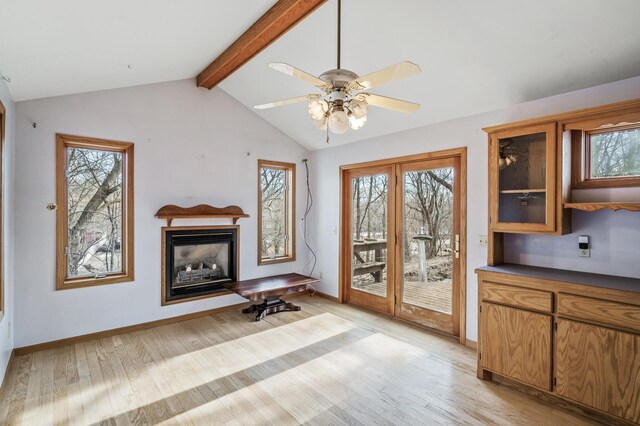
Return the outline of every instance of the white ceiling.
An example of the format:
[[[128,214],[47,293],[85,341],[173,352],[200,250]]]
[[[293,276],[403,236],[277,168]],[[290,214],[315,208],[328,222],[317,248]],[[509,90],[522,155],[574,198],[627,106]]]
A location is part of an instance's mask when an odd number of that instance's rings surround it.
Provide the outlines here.
[[[238,7],[240,2],[225,0],[33,0],[0,0],[0,71],[11,79],[9,89],[15,101],[182,79],[194,77],[272,6],[272,0],[241,0],[242,7]]]
[[[421,110],[411,115],[371,108],[367,124],[360,130],[332,136],[332,146],[512,105],[521,102],[640,75],[640,1],[636,0],[447,0],[343,0],[342,66],[362,75],[406,59],[421,65],[422,75],[376,88],[372,92],[422,103]],[[274,1],[260,0],[224,1],[114,0],[99,3],[85,0],[0,0],[0,70],[12,80],[9,85],[14,101],[193,77],[271,6]],[[315,92],[313,87],[266,67],[270,61],[283,61],[316,75],[335,67],[335,20],[336,0],[331,0],[221,84],[222,88],[248,107],[266,102]],[[325,133],[314,128],[302,103],[256,112],[289,136],[312,149],[325,147]]]

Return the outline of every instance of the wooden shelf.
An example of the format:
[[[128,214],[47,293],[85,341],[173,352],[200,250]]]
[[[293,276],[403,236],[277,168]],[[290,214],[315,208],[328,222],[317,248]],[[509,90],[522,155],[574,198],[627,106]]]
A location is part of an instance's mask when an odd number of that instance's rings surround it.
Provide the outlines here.
[[[512,190],[500,190],[501,195],[502,194],[512,194],[531,193],[542,193],[546,192],[546,189],[514,189]]]
[[[240,207],[236,206],[229,206],[222,208],[215,207],[208,205],[203,204],[187,208],[174,205],[166,205],[159,209],[155,216],[160,219],[167,219],[167,226],[170,227],[174,219],[218,218],[227,218],[232,219],[234,225],[239,218],[247,218],[250,216],[244,213]]]
[[[565,203],[564,208],[574,209],[586,211],[596,211],[604,209],[608,209],[616,211],[619,210],[640,211],[640,202],[583,202],[579,203]]]

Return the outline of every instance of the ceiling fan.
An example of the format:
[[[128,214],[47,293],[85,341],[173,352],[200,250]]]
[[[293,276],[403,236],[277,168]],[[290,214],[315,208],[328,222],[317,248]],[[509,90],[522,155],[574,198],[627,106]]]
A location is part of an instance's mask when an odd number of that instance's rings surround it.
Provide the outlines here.
[[[327,131],[327,142],[329,141],[328,132],[343,134],[347,132],[350,127],[355,130],[361,128],[367,121],[368,105],[406,113],[414,112],[421,108],[419,104],[369,93],[364,91],[371,88],[397,80],[419,74],[421,71],[419,66],[409,61],[402,62],[361,77],[349,70],[340,68],[341,28],[341,0],[338,0],[337,29],[337,67],[324,73],[317,77],[285,63],[269,63],[269,67],[276,70],[309,83],[322,90],[322,94],[310,94],[255,106],[256,109],[266,109],[301,102],[308,101],[308,111],[316,128]]]

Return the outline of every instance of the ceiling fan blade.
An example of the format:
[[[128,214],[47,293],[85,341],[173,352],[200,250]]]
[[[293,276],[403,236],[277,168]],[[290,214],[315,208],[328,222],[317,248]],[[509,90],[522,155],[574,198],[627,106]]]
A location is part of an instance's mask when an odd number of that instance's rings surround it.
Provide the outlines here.
[[[420,67],[416,64],[409,61],[404,61],[358,78],[348,83],[347,87],[351,90],[364,90],[387,83],[419,74],[421,71]]]
[[[256,109],[267,109],[280,106],[316,99],[321,96],[317,94],[310,94],[307,95],[286,99],[272,102],[255,106],[253,107]]]
[[[306,72],[296,68],[288,64],[279,62],[277,63],[269,63],[269,67],[273,69],[294,77],[304,81],[324,90],[330,89],[331,85],[320,79]]]
[[[405,113],[409,113],[417,111],[420,107],[420,104],[379,95],[365,93],[361,93],[358,97],[362,96],[366,101],[369,105],[401,112]]]

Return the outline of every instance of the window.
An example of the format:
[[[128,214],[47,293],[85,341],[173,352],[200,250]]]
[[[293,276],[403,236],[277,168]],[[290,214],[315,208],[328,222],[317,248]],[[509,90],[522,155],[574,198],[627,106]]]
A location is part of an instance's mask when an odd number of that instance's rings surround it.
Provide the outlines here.
[[[122,282],[133,280],[133,143],[128,143],[64,135],[57,135],[57,289],[63,289]]]
[[[640,125],[636,124],[629,126],[619,126],[581,132],[576,137],[580,146],[575,146],[574,154],[579,158],[574,162],[576,175],[574,179],[574,187],[582,188],[640,186]]]
[[[4,193],[3,187],[4,183],[4,145],[6,109],[0,101],[0,321],[4,315],[5,308],[4,305],[4,274],[5,270],[4,263]]]
[[[259,160],[258,165],[259,178],[258,205],[259,212],[258,221],[258,265],[291,261],[295,260],[295,164]]]
[[[621,129],[623,130],[590,132],[587,134],[589,161],[588,177],[592,179],[613,178],[636,177],[640,176],[640,128]]]

